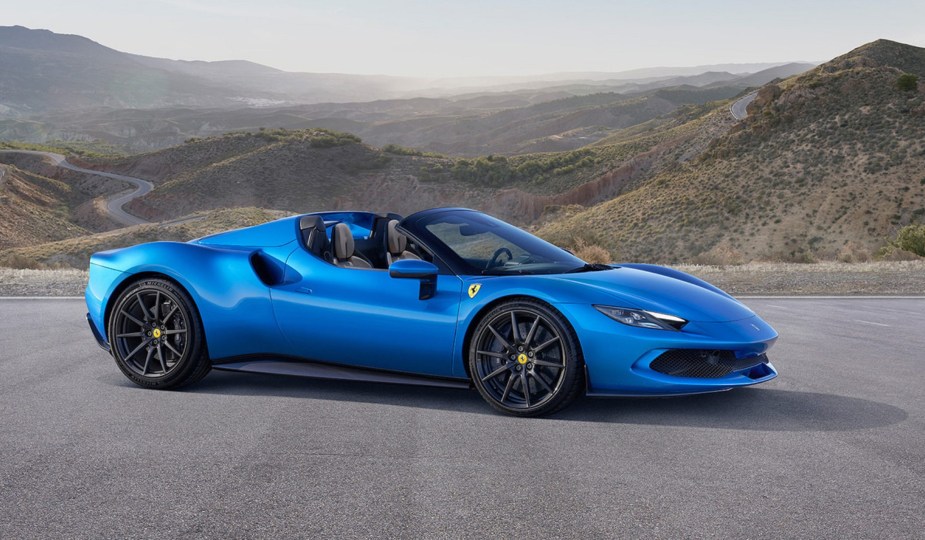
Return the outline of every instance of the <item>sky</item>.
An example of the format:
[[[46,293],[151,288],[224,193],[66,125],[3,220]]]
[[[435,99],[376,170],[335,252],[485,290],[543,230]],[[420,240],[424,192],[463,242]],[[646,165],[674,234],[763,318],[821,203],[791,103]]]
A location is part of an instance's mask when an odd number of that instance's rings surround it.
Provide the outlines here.
[[[151,56],[189,60],[245,59],[289,71],[400,75],[421,77],[492,76],[594,71],[611,72],[654,66],[692,66],[726,63],[825,61],[879,37],[925,47],[925,0],[834,1],[826,0],[725,1],[521,0],[460,0],[453,2],[414,0],[140,0],[0,0],[0,25],[16,25],[81,35],[118,50]]]

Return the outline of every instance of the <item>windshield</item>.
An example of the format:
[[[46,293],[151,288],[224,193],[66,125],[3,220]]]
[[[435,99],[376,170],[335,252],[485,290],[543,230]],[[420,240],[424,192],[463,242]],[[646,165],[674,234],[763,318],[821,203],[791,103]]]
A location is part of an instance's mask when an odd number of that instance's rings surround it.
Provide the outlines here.
[[[586,266],[584,262],[568,252],[498,219],[470,210],[446,210],[425,215],[414,221],[415,229],[425,236],[426,243],[445,253],[453,266],[457,266],[461,273],[469,275],[551,274],[575,271]]]

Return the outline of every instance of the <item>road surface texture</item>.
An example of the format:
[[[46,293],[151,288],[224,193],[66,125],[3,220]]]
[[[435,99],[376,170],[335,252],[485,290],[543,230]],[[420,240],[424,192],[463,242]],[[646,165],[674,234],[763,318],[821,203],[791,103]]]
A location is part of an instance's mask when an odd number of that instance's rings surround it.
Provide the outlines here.
[[[736,120],[741,120],[747,117],[747,107],[757,96],[757,91],[746,95],[733,103],[730,107],[730,111]]]
[[[129,182],[135,186],[134,190],[125,192],[111,196],[107,199],[107,212],[109,217],[121,224],[127,226],[149,223],[148,221],[128,213],[122,207],[132,200],[148,193],[153,189],[153,184],[148,181],[134,177],[82,168],[69,163],[63,155],[49,152],[18,150],[0,150],[0,153],[11,153],[30,154],[43,156],[50,160],[55,166],[82,173]]]
[[[925,299],[776,299],[745,300],[783,335],[772,355],[782,376],[763,386],[717,394],[669,399],[585,399],[552,418],[518,419],[495,415],[475,392],[213,372],[195,388],[173,392],[143,390],[130,383],[91,339],[80,299],[0,299],[0,537],[217,538],[284,537],[327,538],[627,538],[640,536],[658,538],[922,538],[925,493]]]

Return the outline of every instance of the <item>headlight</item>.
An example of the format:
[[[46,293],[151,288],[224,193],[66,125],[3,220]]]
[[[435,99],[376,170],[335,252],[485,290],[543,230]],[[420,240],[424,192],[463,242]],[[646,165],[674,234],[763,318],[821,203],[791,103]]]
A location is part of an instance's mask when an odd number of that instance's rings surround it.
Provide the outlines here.
[[[607,306],[595,305],[594,307],[601,312],[611,318],[623,324],[631,326],[646,328],[668,330],[679,330],[689,321],[675,316],[649,311]]]

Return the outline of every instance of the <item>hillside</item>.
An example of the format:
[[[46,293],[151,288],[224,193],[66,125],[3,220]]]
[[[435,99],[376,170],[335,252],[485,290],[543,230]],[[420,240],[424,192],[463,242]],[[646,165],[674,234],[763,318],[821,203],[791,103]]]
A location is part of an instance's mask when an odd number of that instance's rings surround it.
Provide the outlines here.
[[[468,159],[430,154],[394,145],[381,148],[366,145],[353,135],[317,129],[240,132],[191,141],[165,150],[123,158],[84,160],[80,164],[148,179],[158,185],[152,193],[129,204],[128,210],[152,220],[172,219],[198,210],[242,206],[254,206],[300,212],[340,208],[358,208],[406,214],[432,206],[461,205],[480,208],[521,224],[529,224],[564,205],[590,205],[610,198],[633,187],[654,172],[702,152],[713,138],[731,126],[731,120],[707,107],[686,107],[633,133],[621,129],[611,144],[568,152],[527,154],[513,157],[491,156]]]
[[[175,147],[122,160],[98,163],[94,166],[123,171],[153,180],[158,186],[150,194],[134,201],[127,207],[129,211],[152,220],[170,219],[201,210],[246,206],[254,206],[299,212],[351,207],[406,212],[460,200],[462,188],[455,183],[424,185],[417,176],[423,163],[444,160],[440,158],[390,154],[364,144],[354,135],[314,129],[297,131],[265,130],[254,133],[240,132],[194,141]]]
[[[76,225],[72,222],[67,202],[73,198],[73,190],[64,183],[29,173],[7,165],[0,165],[0,249],[46,242],[88,234],[86,230]]]
[[[717,138],[701,156],[677,169],[658,174],[633,191],[542,228],[539,233],[559,243],[570,243],[579,238],[603,245],[619,259],[659,261],[733,261],[766,258],[799,261],[834,257],[845,250],[871,254],[905,224],[925,222],[925,88],[899,90],[896,80],[907,71],[925,79],[925,49],[882,40],[864,46],[824,64],[803,75],[763,87],[745,119],[724,136]]]

